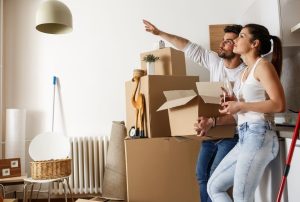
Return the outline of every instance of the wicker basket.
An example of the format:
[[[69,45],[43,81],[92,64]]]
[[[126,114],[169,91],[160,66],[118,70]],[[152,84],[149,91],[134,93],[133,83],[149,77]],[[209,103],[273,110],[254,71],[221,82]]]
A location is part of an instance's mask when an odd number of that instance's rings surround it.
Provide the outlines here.
[[[71,159],[57,159],[57,160],[37,161],[30,162],[31,170],[31,175],[32,179],[38,180],[53,179],[64,177],[71,175]]]

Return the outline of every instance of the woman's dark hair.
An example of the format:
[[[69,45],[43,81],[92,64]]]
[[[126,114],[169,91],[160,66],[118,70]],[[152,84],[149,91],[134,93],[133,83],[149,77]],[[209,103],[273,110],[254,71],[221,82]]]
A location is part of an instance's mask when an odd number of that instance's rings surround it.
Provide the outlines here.
[[[224,28],[224,33],[234,33],[238,35],[239,35],[239,34],[243,27],[241,25],[233,24],[234,25],[229,25]]]
[[[248,29],[250,34],[252,35],[252,41],[257,40],[261,41],[260,42],[259,51],[259,55],[263,55],[268,53],[271,51],[272,45],[271,40],[272,38],[273,44],[272,58],[271,63],[273,64],[278,75],[280,78],[282,67],[282,47],[281,40],[276,36],[274,36],[270,35],[268,29],[261,25],[255,24],[248,24],[243,27]]]

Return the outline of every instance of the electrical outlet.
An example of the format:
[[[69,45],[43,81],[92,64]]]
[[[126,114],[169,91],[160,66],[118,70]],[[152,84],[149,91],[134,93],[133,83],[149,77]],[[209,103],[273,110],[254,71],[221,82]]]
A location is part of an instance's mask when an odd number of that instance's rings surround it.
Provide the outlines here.
[[[8,168],[4,168],[6,169],[2,169],[2,176],[9,176],[10,174],[10,169]]]
[[[11,168],[15,168],[19,167],[18,160],[15,160],[11,161]]]

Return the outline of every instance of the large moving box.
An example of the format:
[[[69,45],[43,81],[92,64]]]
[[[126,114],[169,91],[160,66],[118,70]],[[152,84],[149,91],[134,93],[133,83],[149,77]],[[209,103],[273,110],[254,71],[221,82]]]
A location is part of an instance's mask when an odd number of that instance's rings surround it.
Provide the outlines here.
[[[146,135],[149,137],[162,137],[171,136],[169,120],[167,111],[161,111],[157,112],[157,109],[164,103],[166,99],[164,96],[163,91],[182,89],[192,89],[196,90],[196,82],[199,81],[199,77],[195,76],[172,76],[152,75],[141,77],[140,93],[144,94],[145,98],[146,110]],[[133,126],[135,126],[135,110],[132,105],[130,100],[132,95],[134,91],[134,83],[131,81],[127,81],[125,85],[126,87],[126,126],[128,130]]]
[[[196,135],[194,128],[194,124],[198,117],[202,116],[207,117],[215,117],[220,116],[219,110],[220,108],[220,95],[222,94],[221,87],[224,84],[221,82],[196,82],[198,94],[193,90],[182,90],[168,91],[164,92],[167,100],[158,110],[159,111],[168,109],[170,125],[171,129],[171,136],[189,136]],[[208,135],[200,138],[202,139],[208,139],[231,138],[234,136],[235,128],[235,124],[229,125],[217,126],[209,130]]]
[[[196,162],[201,142],[181,137],[164,137],[160,138],[126,139],[125,141],[126,167],[127,177],[127,192],[128,202],[199,202],[199,194],[196,176]]]
[[[169,47],[165,48],[151,51],[142,53],[140,55],[141,62],[141,66],[143,70],[146,70],[146,62],[142,60],[146,55],[151,54],[155,56],[161,58],[155,62],[155,75],[186,75],[185,57],[183,52]]]

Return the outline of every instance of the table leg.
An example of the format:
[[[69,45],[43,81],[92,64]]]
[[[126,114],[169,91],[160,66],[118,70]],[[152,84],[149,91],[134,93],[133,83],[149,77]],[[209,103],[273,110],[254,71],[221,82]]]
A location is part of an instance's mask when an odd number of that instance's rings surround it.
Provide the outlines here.
[[[33,191],[34,187],[34,183],[29,184],[31,185],[30,198],[29,202],[30,201],[31,202],[32,200]]]
[[[28,183],[24,183],[23,190],[23,202],[27,202],[27,186],[30,184]]]
[[[61,180],[63,186],[65,198],[65,202],[69,202],[67,200],[67,186],[64,178],[63,180],[62,178],[62,182]]]
[[[48,202],[50,202],[50,198],[52,190],[52,183],[50,183],[52,182],[48,183]]]
[[[69,183],[69,178],[66,178],[67,185],[71,196],[72,202],[74,202],[72,190]]]
[[[5,197],[5,188],[1,183],[0,186],[2,191],[2,195],[4,199]]]

